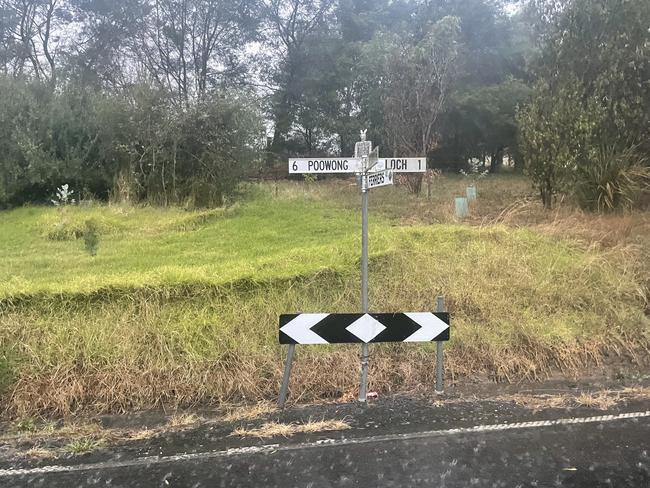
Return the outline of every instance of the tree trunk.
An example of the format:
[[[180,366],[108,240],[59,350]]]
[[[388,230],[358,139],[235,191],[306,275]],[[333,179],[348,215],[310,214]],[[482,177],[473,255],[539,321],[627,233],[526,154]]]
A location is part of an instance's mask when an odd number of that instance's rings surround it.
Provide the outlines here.
[[[543,183],[540,189],[542,201],[545,209],[549,210],[552,209],[552,200],[553,196],[552,183],[549,177]]]
[[[491,154],[490,158],[490,162],[489,173],[492,174],[497,172],[502,165],[503,155],[503,147],[499,147],[495,152]]]

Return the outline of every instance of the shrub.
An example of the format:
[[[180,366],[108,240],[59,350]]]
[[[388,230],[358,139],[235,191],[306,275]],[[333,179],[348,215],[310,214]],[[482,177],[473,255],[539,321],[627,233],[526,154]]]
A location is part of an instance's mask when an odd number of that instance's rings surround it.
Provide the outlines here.
[[[627,148],[620,150],[613,146],[601,146],[595,154],[590,164],[579,167],[576,177],[575,193],[580,206],[588,210],[607,211],[632,207],[639,202],[643,194],[648,192],[650,185],[650,168],[647,164],[647,160],[636,153],[634,148]]]
[[[98,248],[99,242],[99,235],[98,226],[96,222],[92,219],[85,220],[85,227],[83,235],[85,248],[91,256],[96,256]]]

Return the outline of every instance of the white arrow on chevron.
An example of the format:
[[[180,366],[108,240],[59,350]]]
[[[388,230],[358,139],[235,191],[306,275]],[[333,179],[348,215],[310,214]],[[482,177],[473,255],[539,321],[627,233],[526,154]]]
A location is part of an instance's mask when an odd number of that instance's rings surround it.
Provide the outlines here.
[[[421,326],[421,328],[416,331],[404,340],[404,342],[426,342],[431,341],[449,327],[449,325],[430,312],[413,312],[411,313],[405,313],[409,318]]]
[[[300,344],[328,344],[328,342],[319,335],[309,329],[331,314],[325,313],[314,313],[312,314],[300,314],[282,327],[279,330]]]

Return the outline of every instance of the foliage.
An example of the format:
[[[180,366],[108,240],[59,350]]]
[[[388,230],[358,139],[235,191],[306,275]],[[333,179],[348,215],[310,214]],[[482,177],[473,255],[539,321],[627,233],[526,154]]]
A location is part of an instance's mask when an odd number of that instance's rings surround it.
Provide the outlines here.
[[[85,250],[92,256],[96,256],[97,254],[99,242],[99,235],[98,226],[96,222],[92,219],[87,219],[85,223],[85,227],[83,235]]]
[[[459,148],[453,149],[458,152],[460,157],[470,165],[472,160],[489,161],[489,172],[497,172],[505,153],[513,157],[518,157],[517,148],[517,122],[515,116],[518,107],[524,106],[528,99],[530,90],[526,84],[514,78],[510,78],[498,84],[457,89],[453,94],[443,130],[443,137],[452,137],[446,143],[453,147],[453,140],[462,134],[462,139],[458,139]]]
[[[444,108],[454,76],[454,68],[456,61],[459,30],[459,19],[452,17],[446,17],[433,24],[420,42],[413,45],[405,43],[398,35],[378,35],[368,47],[365,63],[372,67],[377,88],[371,95],[380,100],[382,105],[384,139],[392,150],[423,156],[436,146],[439,119]]]
[[[125,198],[134,202],[145,200],[162,204],[189,202],[201,206],[220,204],[235,191],[237,184],[255,169],[260,148],[262,130],[260,116],[247,94],[236,92],[216,93],[182,107],[176,106],[167,92],[139,85],[119,95],[99,94],[68,85],[61,93],[51,93],[42,84],[0,79],[6,89],[0,92],[0,150],[0,205],[15,205],[27,201],[46,202],[57,186],[70,183],[75,187],[105,200],[112,195],[114,199]]]
[[[69,185],[67,183],[62,185],[58,188],[56,192],[55,199],[51,200],[54,205],[58,206],[70,204],[75,204],[75,199],[71,197],[74,193],[74,190],[69,189]]]
[[[543,203],[546,208],[552,207],[554,197],[558,192],[569,191],[573,183],[577,169],[591,161],[593,150],[593,144],[598,138],[600,122],[604,116],[602,108],[594,99],[583,101],[582,93],[575,89],[579,83],[575,80],[563,87],[562,91],[553,90],[544,82],[538,82],[531,102],[518,114],[521,150],[526,162],[526,171],[539,191]]]
[[[539,190],[545,205],[550,208],[553,195],[559,192],[576,194],[580,203],[589,208],[598,209],[631,205],[630,199],[639,192],[630,190],[642,182],[645,170],[633,162],[628,150],[615,148],[636,147],[637,152],[647,155],[650,149],[647,136],[650,130],[650,117],[646,108],[650,105],[650,33],[647,28],[650,23],[650,4],[643,0],[574,0],[557,9],[557,2],[537,2],[536,7],[541,10],[543,47],[536,71],[540,79],[534,90],[531,103],[519,113],[521,150],[526,160],[527,169]]]
[[[463,169],[460,170],[460,174],[462,174],[465,178],[476,179],[480,179],[485,178],[488,174],[490,170],[485,170],[481,171],[480,165],[479,161],[475,159],[471,159],[468,163],[469,169],[469,173]]]
[[[600,211],[609,211],[622,208],[629,208],[639,201],[641,194],[650,192],[650,167],[644,159],[638,155],[635,148],[625,148],[621,150],[614,147],[601,145],[590,164],[580,167],[575,190],[580,205],[584,208]]]

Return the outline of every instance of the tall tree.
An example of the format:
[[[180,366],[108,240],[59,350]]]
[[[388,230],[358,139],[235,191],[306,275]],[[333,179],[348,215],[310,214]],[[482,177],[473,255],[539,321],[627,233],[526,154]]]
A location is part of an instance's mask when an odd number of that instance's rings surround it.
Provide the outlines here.
[[[60,39],[60,33],[65,30],[65,26],[69,21],[67,6],[63,0],[3,0],[0,4],[0,11],[2,18],[0,29],[5,47],[12,59],[6,59],[4,63],[5,69],[13,75],[18,76],[28,74],[55,87],[57,76],[57,62],[62,46]]]
[[[271,150],[276,153],[282,152],[286,147],[287,138],[297,117],[301,104],[299,99],[307,79],[306,73],[312,61],[308,44],[310,39],[314,38],[317,32],[326,30],[333,10],[334,0],[265,0],[264,7],[266,26],[266,42],[274,54],[268,62],[272,68],[267,77],[273,87],[271,106],[271,114],[274,124],[274,131]],[[305,117],[303,112],[303,122]]]
[[[588,186],[593,192],[606,194],[608,202],[627,202],[628,198],[615,199],[610,197],[615,188],[635,187],[640,178],[647,182],[650,171],[641,167],[645,158],[631,157],[632,152],[650,155],[650,116],[647,109],[650,104],[650,33],[650,4],[643,0],[573,0],[563,5],[554,1],[533,3],[541,14],[542,49],[536,71],[539,77],[530,106],[520,116],[522,146],[529,170],[537,185],[546,186],[544,202],[549,207],[552,193],[563,190],[582,195],[581,202],[588,206],[593,202],[602,200],[597,194],[588,195],[579,190],[590,180],[597,182]],[[552,188],[547,177],[537,178],[541,175],[554,174],[556,183]]]
[[[204,98],[209,88],[234,86],[240,82],[246,67],[242,59],[246,47],[257,35],[256,25],[258,16],[256,0],[153,0],[146,28],[141,34],[136,52],[150,76],[162,87],[175,94],[177,102],[186,104],[191,97]]]
[[[373,81],[377,90],[369,95],[381,101],[384,126],[384,137],[394,152],[403,151],[414,155],[425,156],[438,144],[439,119],[445,108],[454,78],[458,51],[459,23],[456,17],[445,17],[432,25],[426,35],[417,44],[411,44],[403,38],[393,35],[379,35],[370,46],[366,54],[366,64],[369,73],[374,73],[377,78]]]

